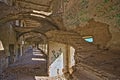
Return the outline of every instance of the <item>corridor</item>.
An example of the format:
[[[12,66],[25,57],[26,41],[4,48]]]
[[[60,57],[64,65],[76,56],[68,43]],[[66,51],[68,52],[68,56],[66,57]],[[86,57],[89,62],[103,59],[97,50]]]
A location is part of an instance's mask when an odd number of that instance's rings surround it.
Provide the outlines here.
[[[62,75],[54,76],[55,74],[55,70],[57,66],[59,67],[61,66],[60,64],[56,64],[56,60],[59,63],[60,60],[63,60],[60,58],[64,55],[59,56],[61,57],[57,59],[52,63],[55,63],[50,66],[55,68],[54,69],[54,70],[51,70],[51,74],[52,74],[54,75],[50,75],[48,74],[47,59],[47,55],[43,53],[44,52],[39,49],[35,48],[29,48],[25,50],[25,54],[24,52],[23,55],[14,63],[8,66],[8,68],[3,71],[2,76],[0,80],[68,80]],[[94,78],[90,78],[92,77],[82,71],[78,74],[79,76],[79,80],[94,80]]]
[[[120,0],[0,0],[0,80],[120,80]]]
[[[6,69],[3,73],[3,79],[0,80],[37,80],[39,79],[35,79],[37,75],[38,76],[44,76],[44,77],[48,76],[47,67],[47,56],[39,50],[37,49],[29,49],[22,55],[24,56],[20,57],[18,61],[8,67],[8,69]],[[41,80],[40,78],[39,80]]]

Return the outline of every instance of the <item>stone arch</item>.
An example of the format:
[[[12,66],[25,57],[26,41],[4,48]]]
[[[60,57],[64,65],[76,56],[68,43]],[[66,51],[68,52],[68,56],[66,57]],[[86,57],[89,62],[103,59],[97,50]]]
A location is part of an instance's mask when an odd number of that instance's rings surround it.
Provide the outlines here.
[[[63,31],[57,30],[53,30],[55,31],[50,31],[45,34],[49,37],[47,38],[51,37],[50,38],[49,40],[63,43],[68,44],[74,47],[75,48],[77,48],[76,44],[77,45],[78,44],[82,45],[83,44],[87,45],[91,45],[91,44],[83,40],[83,38],[78,34],[73,32]]]
[[[35,30],[31,31],[24,32],[18,35],[18,37],[20,37],[25,34],[32,32],[34,33],[38,33],[46,37],[47,39],[47,36],[39,31],[33,31]]]
[[[18,37],[18,41],[20,37],[28,33],[28,34],[31,33],[39,34],[41,35],[37,37],[41,37],[42,40],[46,42],[47,42],[48,39],[46,35],[45,34],[38,31],[26,31],[28,32],[24,32],[18,35],[17,39]],[[33,37],[35,36],[31,36],[24,38],[26,40],[28,38]]]
[[[97,50],[97,47],[94,45],[87,42],[83,40],[81,36],[79,34],[72,32],[62,31],[54,30],[56,31],[51,31],[45,34],[48,36],[48,40],[51,41],[57,42],[60,43],[67,44],[71,46],[75,49],[75,53],[74,57],[75,61],[75,66],[73,68],[74,72],[71,74],[69,74],[69,72],[65,74],[66,78],[69,80],[70,80],[72,79],[70,79],[72,75],[73,77],[73,79],[72,80],[78,80],[78,77],[80,77],[75,74],[77,73],[78,75],[79,71],[79,68],[77,67],[81,67],[80,63],[83,59],[82,55],[81,54],[81,53],[85,53],[85,54],[91,50],[92,51]]]
[[[53,27],[57,29],[59,29],[59,26],[50,18],[46,16],[46,18],[43,18],[30,15],[32,13],[28,12],[22,13],[23,12],[16,14],[11,14],[13,15],[9,14],[3,18],[1,20],[0,18],[0,22],[1,24],[0,25],[3,25],[4,24],[11,21],[19,19],[25,19],[23,18],[30,19],[34,20],[38,22],[43,22],[49,24]],[[45,16],[45,15],[44,14],[44,16]]]

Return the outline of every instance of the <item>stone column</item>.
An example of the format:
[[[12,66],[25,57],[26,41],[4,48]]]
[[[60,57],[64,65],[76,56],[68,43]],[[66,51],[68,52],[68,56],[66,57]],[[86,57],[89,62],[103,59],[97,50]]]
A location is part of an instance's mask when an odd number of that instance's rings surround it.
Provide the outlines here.
[[[63,57],[64,61],[64,76],[68,79],[70,73],[69,72],[69,58],[70,54],[69,56],[70,52],[70,46],[68,45],[66,45],[66,54],[65,52]]]
[[[24,55],[23,54],[23,45],[20,45],[20,56]]]

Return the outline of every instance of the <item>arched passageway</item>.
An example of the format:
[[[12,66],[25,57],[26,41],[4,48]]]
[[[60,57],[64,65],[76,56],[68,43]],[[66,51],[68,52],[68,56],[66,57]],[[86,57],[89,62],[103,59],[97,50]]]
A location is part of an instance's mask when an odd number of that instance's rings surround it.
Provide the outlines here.
[[[120,32],[120,7],[119,9],[120,4],[120,0],[61,0],[0,0],[0,39],[2,42],[4,48],[0,47],[0,79],[15,80],[20,79],[25,80],[35,80],[45,79],[49,80],[51,79],[56,80],[60,78],[70,80],[120,80],[120,70],[119,65],[120,59],[120,36],[119,38]],[[39,54],[43,52],[45,54]],[[46,73],[39,73],[44,72]],[[29,46],[35,46],[34,47]]]

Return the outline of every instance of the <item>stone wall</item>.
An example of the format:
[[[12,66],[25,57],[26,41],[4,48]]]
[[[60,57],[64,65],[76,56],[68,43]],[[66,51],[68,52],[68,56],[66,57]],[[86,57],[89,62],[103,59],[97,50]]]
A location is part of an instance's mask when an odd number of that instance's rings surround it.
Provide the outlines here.
[[[69,32],[63,31],[52,31],[45,34],[48,36],[48,37],[50,41],[58,42],[61,43],[68,44],[74,47],[75,49],[75,57],[74,55],[75,61],[75,66],[73,68],[74,71],[73,71],[72,75],[65,74],[66,78],[69,80],[79,80],[80,78],[80,74],[81,70],[87,74],[92,74],[88,76],[90,79],[97,80],[105,80],[109,79],[110,80],[114,80],[119,79],[119,76],[117,75],[119,72],[118,67],[120,67],[116,65],[114,61],[119,61],[119,53],[118,51],[114,52],[112,52],[107,49],[100,48],[96,45],[89,43],[85,42],[82,38],[81,36],[76,33]],[[111,67],[109,69],[109,66],[110,65]],[[110,64],[108,66],[107,64],[108,64]],[[113,67],[117,66],[116,67],[116,68]],[[113,72],[114,70],[115,72],[115,73]],[[102,66],[99,66],[100,65]]]
[[[1,73],[7,66],[6,59],[7,61],[4,50],[1,51],[0,49],[0,75]]]
[[[77,32],[79,32],[78,30],[82,29],[82,34],[80,32],[80,35],[84,34],[88,33],[89,35],[93,35],[96,38],[100,39],[104,41],[105,42],[100,42],[100,40],[96,40],[95,43],[101,44],[106,46],[110,48],[108,49],[120,49],[120,36],[119,38],[120,32],[120,14],[119,9],[120,11],[119,5],[120,7],[120,1],[118,0],[98,0],[100,1],[92,0],[71,0],[64,2],[64,24],[67,29],[68,30],[72,30],[77,28]],[[91,23],[91,19],[95,20]],[[89,33],[91,32],[93,32],[94,33]],[[105,37],[103,36],[107,36],[108,37]],[[83,30],[84,27],[85,30]],[[97,21],[97,25],[96,23]],[[106,43],[107,41],[107,45]],[[108,26],[110,27],[107,27]],[[104,40],[103,38],[104,37]]]
[[[14,51],[13,49],[14,56],[14,60],[16,60],[17,56],[18,51],[17,53],[18,49],[16,37],[16,34],[13,28],[10,24],[11,23],[9,23],[5,24],[5,25],[0,27],[0,33],[1,31],[0,36],[0,40],[2,41],[5,52],[6,57],[7,55],[8,62],[11,55],[10,54],[9,46],[10,44],[14,45]],[[7,63],[7,62],[6,61],[6,63]]]
[[[108,25],[104,23],[97,22],[93,19],[91,19],[88,23],[88,24],[83,27],[79,27],[74,30],[79,34],[84,37],[85,36],[92,36],[94,40],[93,44],[97,45],[99,48],[107,48],[108,47],[107,44],[109,44],[110,39],[111,41],[112,35],[113,34],[111,34],[109,29],[109,25]]]

